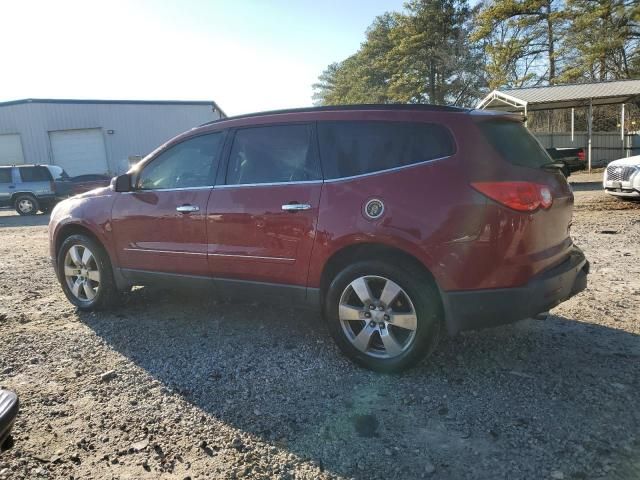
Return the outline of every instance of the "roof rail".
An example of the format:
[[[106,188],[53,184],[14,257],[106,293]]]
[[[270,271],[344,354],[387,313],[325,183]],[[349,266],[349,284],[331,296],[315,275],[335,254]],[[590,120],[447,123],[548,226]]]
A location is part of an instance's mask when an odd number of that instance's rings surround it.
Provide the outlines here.
[[[467,113],[472,109],[458,107],[428,104],[350,104],[348,105],[338,105],[326,106],[308,107],[263,111],[227,117],[205,123],[199,126],[204,126],[214,124],[225,121],[253,117],[294,113],[307,113],[328,111],[371,110],[401,110],[424,111],[437,111]]]

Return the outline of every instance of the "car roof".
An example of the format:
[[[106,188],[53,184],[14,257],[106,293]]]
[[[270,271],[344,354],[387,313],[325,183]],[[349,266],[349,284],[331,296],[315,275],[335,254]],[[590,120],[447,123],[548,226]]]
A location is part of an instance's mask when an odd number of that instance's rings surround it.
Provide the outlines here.
[[[47,167],[50,165],[44,164],[14,164],[10,165],[1,165],[0,168],[6,168],[21,167],[19,168],[26,167]]]
[[[372,111],[390,111],[447,112],[468,113],[470,109],[458,107],[427,104],[353,104],[351,105],[344,105],[324,106],[284,109],[257,112],[222,118],[200,125],[203,126],[215,124],[241,119],[260,118],[258,117],[288,114],[300,114],[300,115],[327,112]]]
[[[196,127],[172,140],[180,140],[189,136],[221,130],[227,128],[253,126],[275,123],[286,123],[323,121],[342,121],[347,120],[364,121],[368,120],[385,121],[417,121],[429,119],[438,121],[433,116],[456,114],[467,114],[472,110],[464,108],[425,104],[358,104],[356,105],[343,105],[299,108],[258,112],[219,119]]]

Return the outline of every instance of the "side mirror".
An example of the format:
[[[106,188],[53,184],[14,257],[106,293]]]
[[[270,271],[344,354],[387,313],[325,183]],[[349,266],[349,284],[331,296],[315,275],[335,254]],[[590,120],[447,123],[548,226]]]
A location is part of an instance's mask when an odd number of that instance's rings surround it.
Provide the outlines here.
[[[114,178],[112,185],[115,192],[128,192],[132,191],[132,179],[130,174],[125,173]]]

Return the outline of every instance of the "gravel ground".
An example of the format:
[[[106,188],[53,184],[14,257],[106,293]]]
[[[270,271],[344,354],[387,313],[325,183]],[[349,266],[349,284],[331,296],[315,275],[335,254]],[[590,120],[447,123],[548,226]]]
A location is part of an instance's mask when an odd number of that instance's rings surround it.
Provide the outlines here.
[[[41,478],[354,478],[533,479],[640,478],[640,204],[609,199],[596,184],[576,183],[576,208],[573,231],[576,243],[584,249],[593,266],[588,290],[553,310],[548,320],[528,320],[509,326],[465,334],[444,340],[431,359],[403,375],[382,375],[359,369],[339,354],[318,314],[250,304],[231,304],[182,292],[135,289],[116,312],[81,314],[69,305],[55,280],[47,256],[46,217],[20,218],[9,212],[0,212],[0,386],[17,391],[23,404],[14,431],[14,446],[0,455],[0,479]],[[574,176],[574,182],[593,180],[585,176]]]

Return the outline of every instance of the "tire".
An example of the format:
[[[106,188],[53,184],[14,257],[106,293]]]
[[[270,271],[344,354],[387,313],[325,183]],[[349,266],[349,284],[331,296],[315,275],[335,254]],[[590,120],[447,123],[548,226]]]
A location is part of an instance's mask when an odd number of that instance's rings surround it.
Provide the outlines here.
[[[14,207],[17,213],[23,216],[35,215],[40,208],[40,206],[37,200],[33,195],[29,194],[20,194],[15,197],[14,203]]]
[[[413,265],[400,262],[395,265],[380,261],[362,261],[345,268],[333,279],[325,294],[324,311],[330,332],[342,352],[357,364],[375,371],[388,373],[401,371],[414,366],[433,351],[438,342],[443,322],[441,301],[436,285],[429,275]],[[369,300],[363,301],[362,297],[370,296]],[[363,282],[369,287],[363,290]]]
[[[64,240],[57,255],[58,278],[65,294],[70,302],[82,311],[90,311],[110,308],[116,305],[119,296],[114,279],[111,263],[106,251],[97,241],[85,235],[78,234],[70,236]],[[73,270],[77,275],[67,275]]]

